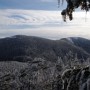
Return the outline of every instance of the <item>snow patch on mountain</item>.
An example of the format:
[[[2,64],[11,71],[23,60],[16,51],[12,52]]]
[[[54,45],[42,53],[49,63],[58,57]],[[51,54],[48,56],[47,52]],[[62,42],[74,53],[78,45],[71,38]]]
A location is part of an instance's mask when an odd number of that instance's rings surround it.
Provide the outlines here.
[[[65,39],[67,39],[67,40],[73,44],[75,43],[73,42],[72,38],[69,37]]]

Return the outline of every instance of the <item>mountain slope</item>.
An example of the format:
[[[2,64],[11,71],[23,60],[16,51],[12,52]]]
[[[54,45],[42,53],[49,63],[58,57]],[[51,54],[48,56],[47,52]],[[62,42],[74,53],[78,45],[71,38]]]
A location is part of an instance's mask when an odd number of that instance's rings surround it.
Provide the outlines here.
[[[46,58],[44,59],[49,60],[55,61],[58,57],[58,56],[63,58],[66,54],[70,52],[70,51],[75,54],[77,53],[78,57],[81,58],[82,58],[82,56],[85,58],[89,57],[90,53],[86,51],[86,49],[79,48],[79,45],[75,45],[66,41],[61,39],[62,40],[51,40],[37,37],[29,36],[19,35],[17,35],[15,36],[2,39],[0,39],[0,60],[5,61],[10,60],[14,61],[12,60],[19,61],[25,61],[32,60],[36,57]]]
[[[1,59],[0,66],[0,90],[42,90],[84,90],[90,90],[90,69],[89,71],[90,65],[90,61],[88,58],[85,62],[81,63],[80,60],[81,59],[74,58],[74,61],[72,60],[72,53],[74,56],[77,52],[77,56],[80,58],[84,57],[85,58],[89,57],[90,53],[89,53],[83,48],[79,47],[79,46],[74,44],[74,41],[70,39],[52,40],[36,37],[28,36],[24,36],[18,35],[16,36],[10,37],[2,39],[0,39],[0,61]],[[17,62],[20,61],[28,61],[29,59],[29,62]],[[66,57],[67,55],[67,58],[63,58],[64,57]],[[61,57],[63,57],[62,58],[58,58]],[[68,59],[68,55],[70,58],[69,57]]]
[[[73,44],[78,47],[82,48],[84,50],[88,53],[90,53],[90,40],[84,38],[78,37],[71,37],[67,38],[65,38],[61,39],[69,42]]]

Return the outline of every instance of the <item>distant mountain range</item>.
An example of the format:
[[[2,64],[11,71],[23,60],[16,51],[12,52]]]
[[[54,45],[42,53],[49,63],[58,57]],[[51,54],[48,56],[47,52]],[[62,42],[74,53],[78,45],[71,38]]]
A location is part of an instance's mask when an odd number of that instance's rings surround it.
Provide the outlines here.
[[[90,55],[90,40],[79,37],[75,38],[77,37],[63,38],[59,40],[51,40],[43,38],[31,36],[17,35],[15,36],[9,37],[1,39],[0,40],[0,60],[3,61],[28,61],[32,60],[37,57],[39,58],[43,58],[50,61],[54,61],[57,60],[58,57],[61,57],[62,58],[70,52],[72,52],[73,55],[77,54],[77,57],[81,59],[83,58],[85,59],[89,57]]]

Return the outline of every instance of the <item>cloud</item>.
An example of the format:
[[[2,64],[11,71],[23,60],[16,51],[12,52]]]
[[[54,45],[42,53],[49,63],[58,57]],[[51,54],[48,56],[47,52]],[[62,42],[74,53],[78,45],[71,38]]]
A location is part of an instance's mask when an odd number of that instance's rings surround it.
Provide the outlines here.
[[[14,35],[21,34],[26,35],[37,36],[53,39],[59,39],[65,37],[75,37],[82,36],[80,37],[90,38],[90,14],[88,11],[87,15],[85,12],[78,12],[74,13],[74,20],[72,21],[63,22],[62,18],[60,14],[60,11],[51,11],[35,10],[24,10],[10,9],[6,9],[2,10],[1,8],[0,13],[0,37],[12,36]]]

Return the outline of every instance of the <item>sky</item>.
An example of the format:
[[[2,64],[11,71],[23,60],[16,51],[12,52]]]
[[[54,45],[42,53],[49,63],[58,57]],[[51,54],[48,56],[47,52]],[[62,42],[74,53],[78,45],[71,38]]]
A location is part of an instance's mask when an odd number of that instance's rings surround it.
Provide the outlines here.
[[[57,39],[69,37],[82,37],[90,39],[90,13],[89,11],[86,15],[86,12],[82,12],[80,11],[73,13],[74,17],[74,20],[72,21],[67,20],[67,22],[63,22],[61,14],[61,10],[65,9],[66,5],[66,3],[62,6],[61,4],[59,8],[58,9],[58,5],[57,0],[0,0],[0,38],[7,37],[15,35],[20,35],[37,36],[52,39]]]
[[[3,9],[21,9],[34,10],[58,10],[57,5],[58,7],[58,0],[0,0],[0,8]],[[64,4],[64,6],[62,8],[66,6]]]

